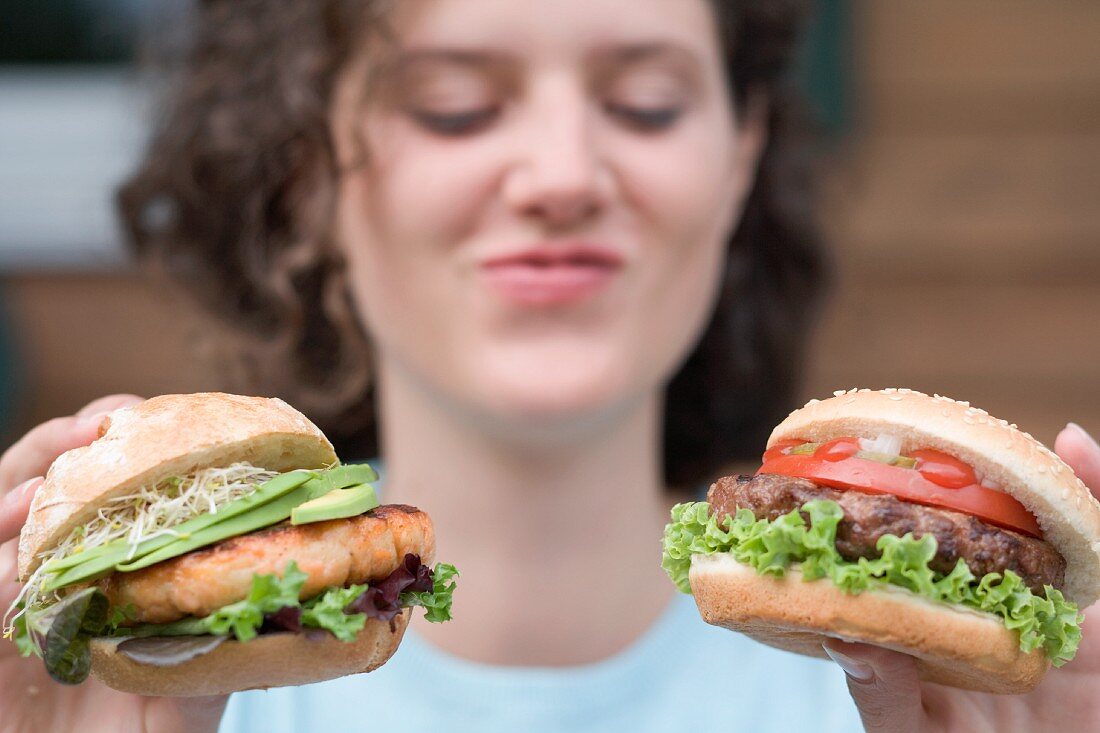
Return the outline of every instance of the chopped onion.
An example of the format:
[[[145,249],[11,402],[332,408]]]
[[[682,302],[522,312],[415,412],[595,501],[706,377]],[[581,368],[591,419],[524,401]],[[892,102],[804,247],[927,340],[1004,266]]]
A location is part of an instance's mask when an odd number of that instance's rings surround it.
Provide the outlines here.
[[[861,450],[893,457],[898,457],[901,453],[902,442],[901,438],[890,434],[881,433],[873,440],[859,439],[859,443]]]

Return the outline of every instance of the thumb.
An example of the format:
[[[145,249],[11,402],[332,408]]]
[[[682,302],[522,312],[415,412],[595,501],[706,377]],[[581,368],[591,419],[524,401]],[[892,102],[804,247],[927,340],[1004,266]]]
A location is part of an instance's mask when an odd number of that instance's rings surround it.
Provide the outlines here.
[[[914,659],[904,654],[875,646],[830,639],[823,644],[824,651],[846,672],[848,687],[858,709],[867,733],[916,731],[921,729],[924,717],[918,674]]]
[[[156,698],[148,699],[143,729],[149,731],[177,731],[191,733],[202,731],[216,732],[228,700],[228,696],[220,696],[181,698]]]
[[[27,519],[31,503],[35,493],[41,486],[43,480],[42,477],[36,477],[24,482],[7,493],[0,495],[0,545],[18,536]]]
[[[1070,422],[1057,436],[1054,446],[1056,452],[1095,495],[1100,499],[1100,445],[1080,425]]]

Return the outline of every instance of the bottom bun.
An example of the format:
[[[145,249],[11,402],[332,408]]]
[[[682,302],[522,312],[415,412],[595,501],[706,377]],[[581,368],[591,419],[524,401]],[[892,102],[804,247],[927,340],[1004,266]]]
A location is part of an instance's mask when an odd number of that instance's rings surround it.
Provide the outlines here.
[[[789,570],[784,577],[764,576],[726,554],[693,556],[689,579],[700,613],[706,622],[743,633],[770,646],[811,656],[826,657],[821,643],[828,637],[874,644],[914,656],[921,679],[958,688],[1004,694],[1022,693],[1034,689],[1050,666],[1041,648],[1028,653],[1021,652],[1017,634],[1007,629],[996,616],[924,600],[902,588],[870,591],[855,595],[845,593],[826,579],[805,582],[798,570]]]
[[[326,633],[277,633],[261,636],[247,642],[227,640],[209,652],[180,663],[167,666],[137,662],[118,650],[118,645],[126,639],[96,638],[91,641],[92,674],[105,684],[117,690],[144,695],[187,697],[225,694],[236,691],[305,684],[373,670],[385,663],[397,648],[407,626],[411,612],[406,608],[390,622],[369,619],[354,641],[345,643]]]

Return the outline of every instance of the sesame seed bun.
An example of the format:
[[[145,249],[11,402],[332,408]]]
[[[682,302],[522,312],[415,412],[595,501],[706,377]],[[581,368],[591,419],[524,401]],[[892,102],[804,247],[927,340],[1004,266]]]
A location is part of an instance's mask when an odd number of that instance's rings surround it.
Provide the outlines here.
[[[930,447],[948,453],[971,465],[982,480],[1012,496],[1036,517],[1045,538],[1067,561],[1063,594],[1084,609],[1100,598],[1100,503],[1059,457],[1026,432],[965,402],[904,389],[866,390],[839,392],[829,400],[813,400],[793,412],[773,430],[768,442],[769,447],[782,440],[797,439],[818,442],[849,436],[871,439],[884,432],[902,439],[901,452]]]

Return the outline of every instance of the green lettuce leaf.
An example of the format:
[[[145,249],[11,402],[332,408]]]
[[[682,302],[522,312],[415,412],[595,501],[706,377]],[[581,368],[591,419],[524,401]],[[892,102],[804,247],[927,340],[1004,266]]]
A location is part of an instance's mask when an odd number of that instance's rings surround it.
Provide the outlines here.
[[[453,565],[442,563],[437,563],[433,570],[433,587],[431,591],[419,592],[406,592],[401,595],[400,599],[402,606],[422,606],[425,610],[424,620],[435,623],[441,623],[452,619],[453,592],[456,587],[456,582],[452,579],[460,574]]]
[[[248,641],[255,637],[263,623],[265,614],[274,613],[288,606],[295,607],[299,605],[298,595],[308,576],[291,560],[280,579],[276,574],[254,575],[249,595],[241,601],[222,607],[201,620],[210,634],[225,635],[231,630],[239,641]]]
[[[345,608],[360,595],[367,590],[368,585],[355,585],[345,588],[332,588],[322,594],[311,599],[303,605],[301,620],[302,626],[325,629],[342,641],[352,641],[365,625],[367,616],[362,613],[345,613]]]
[[[853,594],[888,585],[898,586],[932,601],[961,605],[998,616],[1008,628],[1018,632],[1021,649],[1027,653],[1041,646],[1054,666],[1060,666],[1074,657],[1080,641],[1083,614],[1055,588],[1045,585],[1044,596],[1035,595],[1015,572],[990,573],[978,580],[962,559],[946,576],[928,567],[938,548],[934,535],[882,536],[877,543],[880,558],[849,561],[841,557],[835,547],[836,531],[844,512],[835,501],[815,500],[773,521],[758,519],[747,509],[739,509],[734,516],[712,517],[707,502],[692,502],[675,505],[664,535],[662,566],[681,592],[691,593],[688,577],[692,556],[725,553],[765,575],[782,576],[791,566],[797,566],[806,581],[827,578],[844,591]]]

